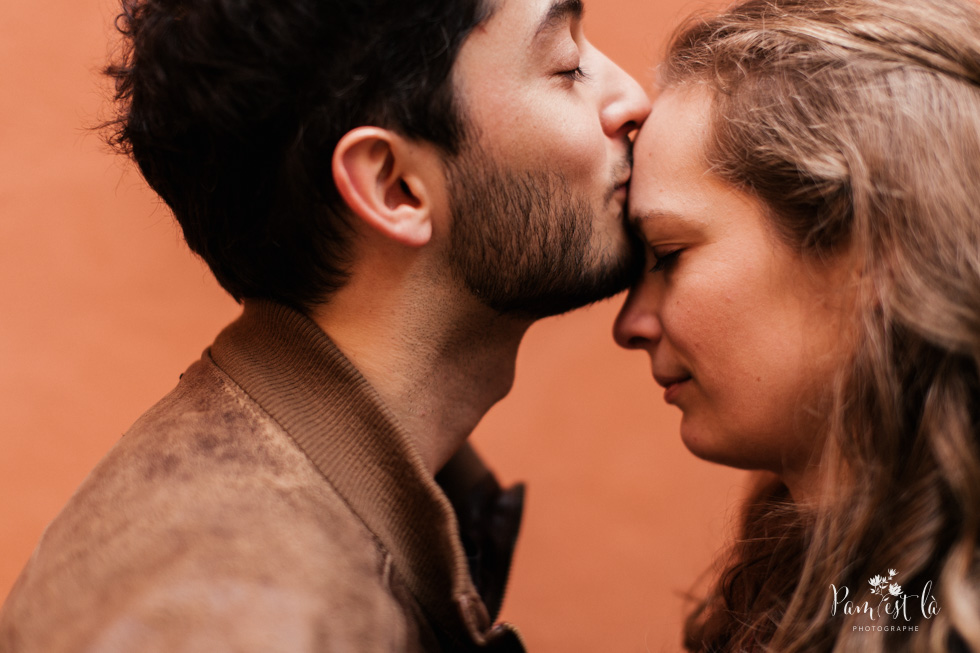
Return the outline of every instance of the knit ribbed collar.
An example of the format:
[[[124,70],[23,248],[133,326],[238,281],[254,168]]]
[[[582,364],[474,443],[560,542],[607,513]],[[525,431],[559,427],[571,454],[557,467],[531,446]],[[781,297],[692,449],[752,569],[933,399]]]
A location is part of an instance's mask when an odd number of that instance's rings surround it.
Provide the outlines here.
[[[458,641],[481,641],[490,625],[488,614],[472,583],[458,532],[457,520],[448,499],[427,470],[414,444],[374,389],[315,322],[297,311],[268,301],[247,300],[241,317],[220,333],[210,351],[214,361],[285,430],[393,557],[394,566],[429,618],[445,634]]]

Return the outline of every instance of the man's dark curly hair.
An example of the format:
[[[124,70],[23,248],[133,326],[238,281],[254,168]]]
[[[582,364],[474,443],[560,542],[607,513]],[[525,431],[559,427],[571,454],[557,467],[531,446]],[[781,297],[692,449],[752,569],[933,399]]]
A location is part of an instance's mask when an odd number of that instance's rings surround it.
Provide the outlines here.
[[[116,26],[124,37],[121,55],[105,69],[115,83],[118,114],[108,125],[110,143],[133,158],[149,184],[173,210],[190,248],[205,260],[222,286],[237,300],[251,297],[272,299],[307,311],[344,284],[349,258],[347,211],[332,181],[331,158],[338,140],[359,125],[378,125],[437,145],[450,155],[458,151],[466,123],[454,100],[451,70],[463,41],[490,13],[486,0],[123,0]]]

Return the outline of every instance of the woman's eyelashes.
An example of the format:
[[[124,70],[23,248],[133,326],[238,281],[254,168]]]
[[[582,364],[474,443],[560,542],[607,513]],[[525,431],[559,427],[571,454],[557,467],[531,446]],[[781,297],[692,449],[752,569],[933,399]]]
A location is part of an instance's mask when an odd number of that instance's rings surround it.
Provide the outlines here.
[[[678,258],[682,251],[681,247],[673,250],[660,252],[653,252],[654,263],[650,270],[651,273],[666,272],[671,270],[676,263]]]

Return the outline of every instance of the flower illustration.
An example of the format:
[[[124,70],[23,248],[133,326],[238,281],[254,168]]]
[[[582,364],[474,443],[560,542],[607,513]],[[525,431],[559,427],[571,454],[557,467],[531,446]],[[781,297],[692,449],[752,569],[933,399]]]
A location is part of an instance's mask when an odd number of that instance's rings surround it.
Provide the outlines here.
[[[902,589],[900,585],[892,583],[888,589],[889,593],[893,596],[898,596],[902,593]]]
[[[889,569],[889,576],[885,577],[880,575],[876,575],[868,580],[869,583],[872,587],[871,593],[877,595],[888,598],[890,592],[892,596],[898,595],[888,587],[895,574],[895,570]],[[892,586],[898,588],[898,592],[900,593],[901,587],[896,584],[892,584]]]
[[[897,571],[894,569],[889,569],[889,578],[892,578],[897,575]]]

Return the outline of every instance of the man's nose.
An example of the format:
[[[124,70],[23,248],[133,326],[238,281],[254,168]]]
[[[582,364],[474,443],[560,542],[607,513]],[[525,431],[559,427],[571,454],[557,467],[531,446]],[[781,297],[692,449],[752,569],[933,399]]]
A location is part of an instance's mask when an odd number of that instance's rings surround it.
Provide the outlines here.
[[[604,77],[608,82],[603,94],[600,118],[604,132],[611,138],[622,138],[641,126],[651,111],[651,102],[640,84],[616,64],[600,52],[604,65],[608,67],[607,73]]]

